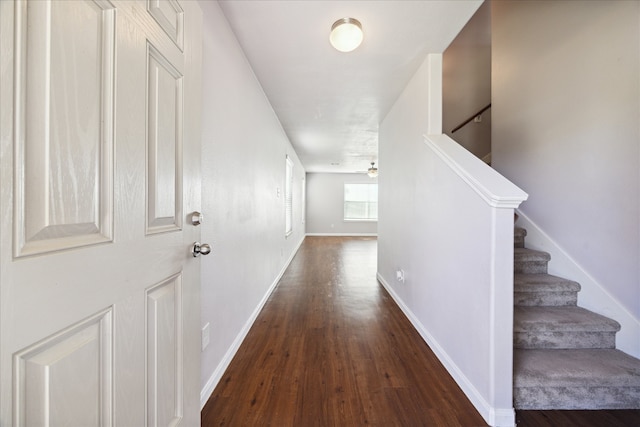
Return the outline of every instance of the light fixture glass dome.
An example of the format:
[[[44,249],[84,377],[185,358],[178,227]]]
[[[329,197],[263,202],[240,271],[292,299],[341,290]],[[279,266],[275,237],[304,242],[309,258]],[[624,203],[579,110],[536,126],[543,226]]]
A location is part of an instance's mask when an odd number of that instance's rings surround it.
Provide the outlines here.
[[[356,49],[363,42],[363,33],[361,23],[357,20],[353,18],[343,18],[336,21],[331,27],[330,42],[335,49],[342,52],[350,52]]]
[[[376,162],[372,162],[371,165],[372,166],[368,169],[367,173],[369,177],[373,178],[378,176],[378,169],[374,166]]]

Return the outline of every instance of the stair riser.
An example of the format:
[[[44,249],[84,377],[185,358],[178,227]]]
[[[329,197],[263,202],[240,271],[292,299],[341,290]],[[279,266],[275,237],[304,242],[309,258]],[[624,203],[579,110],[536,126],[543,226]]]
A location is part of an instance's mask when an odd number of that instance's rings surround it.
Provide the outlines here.
[[[514,230],[514,248],[524,248],[525,246],[525,238],[527,234],[526,230],[521,228],[515,227]]]
[[[522,410],[544,410],[557,409],[562,410],[583,409],[592,410],[615,409],[640,409],[640,387],[530,387],[524,388],[514,387],[514,408]]]
[[[514,261],[514,274],[547,274],[547,266],[548,262],[544,261]]]
[[[577,292],[514,292],[514,306],[573,306],[577,305]]]
[[[559,332],[514,332],[514,348],[525,349],[585,349],[589,348],[610,349],[615,348],[615,332]]]

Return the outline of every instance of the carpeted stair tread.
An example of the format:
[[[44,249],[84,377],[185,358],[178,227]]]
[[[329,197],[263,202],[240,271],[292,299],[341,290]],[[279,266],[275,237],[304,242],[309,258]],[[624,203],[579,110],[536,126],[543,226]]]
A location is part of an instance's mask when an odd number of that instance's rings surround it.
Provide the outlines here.
[[[550,257],[549,253],[523,248],[514,248],[514,274],[547,274],[547,268]]]
[[[520,227],[515,227],[514,230],[514,247],[517,248],[523,248],[524,246],[525,236],[526,238],[527,233],[525,229]]]
[[[514,365],[516,374],[514,378],[514,386],[518,388],[523,387],[572,387],[589,386],[612,387],[618,386],[633,387],[640,387],[640,360],[616,349],[594,349],[536,350],[528,350],[516,349],[514,353]]]
[[[597,331],[616,332],[620,330],[620,324],[614,320],[577,306],[566,306],[564,307],[518,307],[514,308],[514,331],[546,331],[551,332],[574,331]]]
[[[542,290],[550,291],[579,292],[581,288],[580,284],[574,281],[559,277],[547,274],[516,274],[514,277],[514,286],[517,291],[522,292],[534,292]]]
[[[620,330],[620,325],[613,320],[577,306],[557,306],[527,307],[519,306],[514,308],[514,348],[525,349],[610,349],[615,348],[615,333]]]
[[[525,248],[514,248],[514,260],[518,262],[522,262],[541,261],[548,262],[551,258],[549,253]]]
[[[577,294],[581,288],[579,284],[573,281],[546,274],[516,274],[514,277],[514,306],[573,306],[577,305]]]
[[[640,409],[640,361],[618,350],[612,349],[583,349],[579,350],[514,350],[514,408],[525,410],[563,410],[576,409],[587,410],[610,409]]]

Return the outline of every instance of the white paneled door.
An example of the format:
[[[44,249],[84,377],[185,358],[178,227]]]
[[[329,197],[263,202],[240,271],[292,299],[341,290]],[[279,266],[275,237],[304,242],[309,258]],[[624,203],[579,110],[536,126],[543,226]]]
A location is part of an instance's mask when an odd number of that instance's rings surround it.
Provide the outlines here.
[[[0,426],[199,426],[199,361],[200,347],[199,262],[190,251],[200,234],[189,218],[200,208],[200,143],[201,13],[196,1],[187,0],[1,0],[0,5],[0,214]]]

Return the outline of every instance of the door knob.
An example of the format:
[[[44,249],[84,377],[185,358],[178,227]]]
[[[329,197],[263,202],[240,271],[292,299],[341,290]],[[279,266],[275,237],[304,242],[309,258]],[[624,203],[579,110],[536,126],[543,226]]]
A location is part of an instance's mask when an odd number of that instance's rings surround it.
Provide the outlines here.
[[[193,255],[193,257],[196,257],[201,254],[204,255],[208,255],[211,251],[211,246],[208,244],[204,243],[202,244],[198,242],[194,242],[193,246],[191,251]]]

